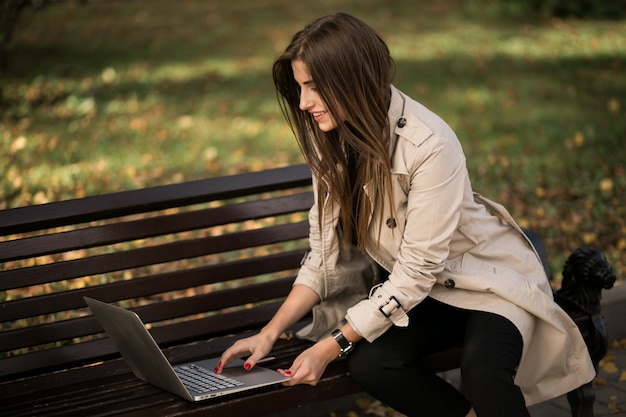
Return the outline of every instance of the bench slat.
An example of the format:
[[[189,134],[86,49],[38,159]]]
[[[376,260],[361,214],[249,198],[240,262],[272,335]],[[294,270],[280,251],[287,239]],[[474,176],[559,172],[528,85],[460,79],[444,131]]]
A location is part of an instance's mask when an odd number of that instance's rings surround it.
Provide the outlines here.
[[[5,262],[80,249],[84,249],[175,233],[206,228],[221,225],[305,211],[313,204],[312,192],[308,192],[267,200],[262,200],[188,212],[97,226],[75,230],[0,242],[0,262]]]
[[[161,301],[133,309],[142,319],[146,323],[152,323],[209,312],[255,303],[282,298],[288,293],[294,280],[292,276],[263,283],[225,290],[218,293],[211,293],[185,297],[167,301]]]
[[[168,301],[162,301],[133,309],[141,316],[143,321],[147,324],[189,316],[213,311],[282,298],[289,290],[293,281],[293,276],[274,281],[221,291],[216,293],[212,293]],[[8,350],[7,347],[13,346],[13,349],[41,344],[54,341],[61,341],[75,337],[79,337],[102,332],[100,326],[95,326],[92,319],[80,318],[37,326],[34,331],[19,330],[3,332],[2,339],[2,350]]]
[[[288,277],[279,280],[247,287],[219,291],[196,297],[200,299],[195,304],[187,304],[180,301],[161,302],[137,309],[145,323],[152,323],[211,311],[281,298],[289,289],[294,277]],[[35,346],[87,336],[101,332],[101,328],[92,317],[63,320],[45,324],[8,330],[0,333],[0,346],[2,351],[9,351],[31,346]],[[85,308],[84,302],[80,296],[80,303],[78,307]],[[96,296],[87,292],[87,296]]]
[[[237,279],[293,269],[298,267],[305,251],[303,249],[255,258],[245,259],[226,263],[197,268],[154,275],[92,287],[74,290],[68,293],[53,293],[41,296],[24,298],[1,303],[3,320],[8,321],[60,312],[84,307],[83,296],[90,296],[105,301],[119,301],[122,294],[125,299],[135,298],[221,282],[225,282]],[[3,333],[0,333],[0,346],[3,346]]]
[[[228,235],[195,239],[169,243],[151,247],[145,247],[69,261],[62,261],[33,267],[0,272],[0,291],[31,286],[111,272],[186,259],[224,252],[250,248],[304,238],[308,235],[308,221],[300,222],[234,233]]]
[[[0,235],[7,235],[15,233],[22,233],[140,213],[184,206],[216,200],[226,199],[272,191],[307,186],[311,184],[311,174],[308,167],[303,164],[288,167],[188,182],[115,193],[72,200],[5,210],[0,213]]]

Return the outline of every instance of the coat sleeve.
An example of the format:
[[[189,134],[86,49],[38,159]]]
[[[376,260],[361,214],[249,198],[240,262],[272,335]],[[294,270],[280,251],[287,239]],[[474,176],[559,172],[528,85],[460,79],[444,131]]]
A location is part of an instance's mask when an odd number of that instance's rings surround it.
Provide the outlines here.
[[[376,339],[393,325],[404,327],[408,325],[407,312],[427,297],[436,281],[435,275],[443,270],[445,261],[450,253],[450,242],[459,222],[464,194],[469,184],[464,155],[456,137],[444,137],[432,134],[418,145],[406,139],[400,150],[405,152],[402,156],[407,173],[393,175],[408,175],[409,184],[406,200],[405,226],[400,245],[395,256],[395,263],[388,280],[372,289],[368,298],[358,303],[347,311],[346,318],[355,331],[370,342]]]
[[[322,254],[322,238],[320,229],[318,205],[318,181],[313,177],[314,203],[312,207],[309,211],[309,240],[310,250],[306,253],[293,285],[305,285],[313,289],[323,300],[326,296],[326,293],[322,268],[323,259]]]

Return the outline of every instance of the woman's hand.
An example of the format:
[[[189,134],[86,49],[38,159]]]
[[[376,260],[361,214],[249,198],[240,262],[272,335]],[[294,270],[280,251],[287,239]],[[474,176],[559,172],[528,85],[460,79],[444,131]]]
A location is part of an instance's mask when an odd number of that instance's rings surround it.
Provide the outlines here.
[[[218,364],[214,371],[216,373],[221,373],[224,366],[236,359],[249,355],[244,364],[244,368],[248,370],[252,369],[260,359],[264,358],[270,352],[275,341],[274,337],[269,337],[266,333],[262,332],[253,336],[236,341],[231,347],[224,351]]]
[[[284,375],[292,378],[291,380],[283,383],[283,385],[290,386],[298,384],[307,384],[315,386],[317,384],[329,363],[336,359],[339,356],[340,348],[336,341],[331,337],[327,337],[304,351],[295,359],[291,367],[286,370],[279,369],[278,371]]]
[[[306,313],[310,312],[314,305],[320,301],[318,294],[311,289],[303,285],[296,285],[291,289],[290,293],[277,312],[267,325],[261,330],[259,334],[246,338],[237,341],[229,348],[223,352],[221,359],[214,371],[221,374],[222,368],[235,359],[241,358],[250,355],[245,362],[244,367],[247,370],[252,369],[258,361],[269,354],[274,344],[283,332],[303,317]]]

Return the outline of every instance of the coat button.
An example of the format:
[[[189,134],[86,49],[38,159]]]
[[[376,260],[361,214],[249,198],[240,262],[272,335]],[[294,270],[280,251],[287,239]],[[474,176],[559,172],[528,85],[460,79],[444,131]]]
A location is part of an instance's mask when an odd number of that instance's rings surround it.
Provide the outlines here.
[[[391,228],[395,228],[397,224],[396,225],[396,220],[393,218],[388,218],[386,222],[387,227]]]
[[[455,281],[451,279],[447,279],[444,283],[444,285],[447,289],[451,289],[455,287]]]
[[[397,122],[397,127],[402,128],[406,125],[407,121],[404,117],[401,117]]]

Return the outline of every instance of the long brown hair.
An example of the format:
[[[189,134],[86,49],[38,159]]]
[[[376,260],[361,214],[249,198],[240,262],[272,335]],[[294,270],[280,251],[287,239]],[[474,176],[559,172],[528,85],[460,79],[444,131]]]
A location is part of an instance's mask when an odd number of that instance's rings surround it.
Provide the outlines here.
[[[391,166],[389,152],[390,127],[388,117],[388,108],[391,96],[391,85],[395,76],[395,64],[384,41],[372,28],[357,18],[345,13],[338,13],[320,18],[296,33],[283,54],[278,57],[273,66],[273,76],[281,108],[297,139],[305,158],[318,182],[318,206],[321,214],[324,199],[327,193],[340,205],[340,223],[344,240],[356,242],[359,248],[365,249],[368,225],[372,207],[363,189],[364,184],[373,184],[374,200],[383,204],[386,200],[393,211],[391,183]],[[291,64],[292,60],[300,60],[305,64],[321,98],[338,125],[336,129],[326,132],[321,131],[309,113],[299,109],[300,88],[295,80]],[[349,164],[348,159],[351,154],[356,158]],[[346,120],[338,120],[337,115],[341,115]]]

